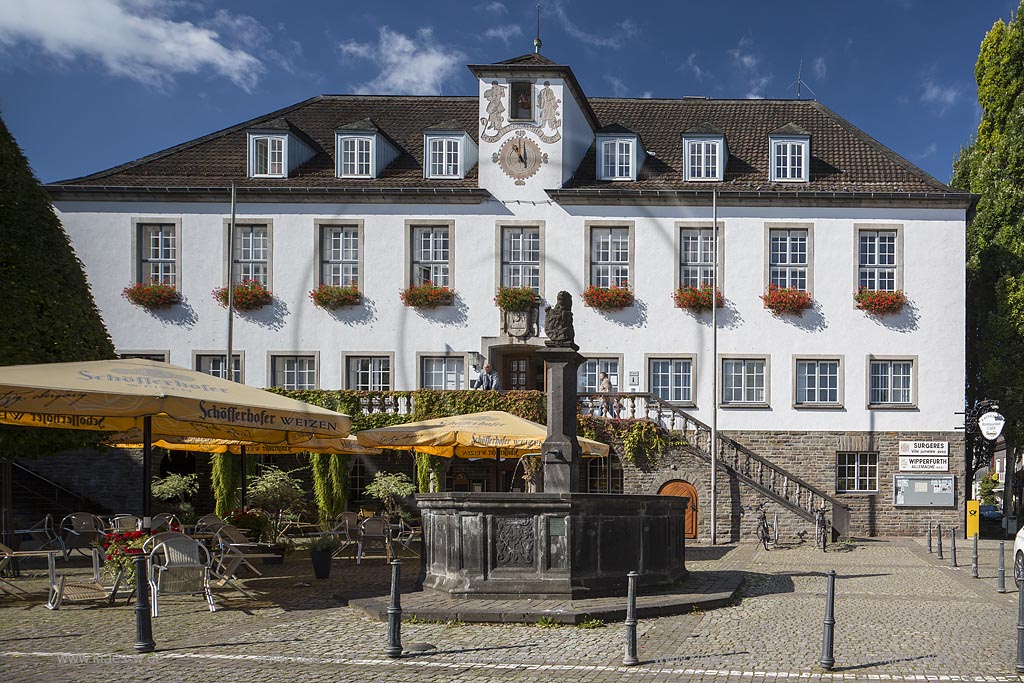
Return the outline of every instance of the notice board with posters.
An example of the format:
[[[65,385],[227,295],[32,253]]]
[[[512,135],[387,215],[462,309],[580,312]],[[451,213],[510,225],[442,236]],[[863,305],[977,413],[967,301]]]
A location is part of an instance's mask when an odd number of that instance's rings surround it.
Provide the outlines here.
[[[894,474],[894,506],[906,506],[955,507],[955,475],[899,474]]]

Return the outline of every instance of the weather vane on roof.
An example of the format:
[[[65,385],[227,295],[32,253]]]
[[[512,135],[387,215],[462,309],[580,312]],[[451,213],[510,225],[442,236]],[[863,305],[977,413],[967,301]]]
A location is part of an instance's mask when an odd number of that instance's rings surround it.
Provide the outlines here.
[[[537,11],[537,24],[536,35],[533,42],[535,49],[535,53],[538,54],[542,45],[542,42],[540,36],[540,26],[541,4],[537,3],[536,7]]]

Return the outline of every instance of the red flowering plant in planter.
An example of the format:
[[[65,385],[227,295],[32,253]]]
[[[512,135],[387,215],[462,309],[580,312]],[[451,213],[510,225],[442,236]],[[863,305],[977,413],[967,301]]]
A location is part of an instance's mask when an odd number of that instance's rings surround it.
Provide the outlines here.
[[[444,286],[436,285],[429,280],[419,285],[412,285],[405,289],[400,291],[401,300],[404,305],[415,308],[433,308],[445,305],[451,305],[454,299],[454,290]]]
[[[794,288],[780,287],[770,284],[765,294],[761,296],[765,306],[775,315],[794,314],[801,317],[803,311],[812,307],[813,301],[811,294],[806,291]]]
[[[709,285],[704,285],[700,287],[688,286],[680,287],[672,294],[675,306],[697,312],[711,310],[713,302],[715,307],[720,308],[724,306],[724,298],[720,290],[714,289]]]
[[[614,311],[630,306],[633,302],[633,293],[628,287],[628,283],[624,282],[620,285],[609,287],[600,287],[593,284],[584,290],[582,297],[585,305],[603,311]]]
[[[537,296],[532,287],[500,287],[497,292],[494,301],[497,307],[504,311],[528,311],[535,303]]]
[[[362,297],[357,285],[342,286],[322,284],[309,292],[309,297],[315,306],[325,309],[337,309],[342,307],[359,305]]]
[[[100,545],[105,555],[104,571],[112,579],[117,576],[118,571],[123,571],[122,580],[134,586],[135,580],[135,557],[139,554],[144,543],[150,536],[150,532],[140,531],[123,532],[106,535]]]
[[[260,282],[256,280],[247,280],[234,285],[232,306],[238,311],[250,311],[258,309],[271,303],[273,299],[271,292]],[[228,307],[228,287],[221,287],[213,290],[212,294],[222,307]]]
[[[180,294],[173,285],[154,281],[147,283],[137,283],[122,289],[122,297],[140,307],[151,310],[168,308],[180,302]]]
[[[858,308],[876,316],[898,313],[906,303],[906,298],[902,290],[889,291],[873,290],[861,287],[854,296]]]

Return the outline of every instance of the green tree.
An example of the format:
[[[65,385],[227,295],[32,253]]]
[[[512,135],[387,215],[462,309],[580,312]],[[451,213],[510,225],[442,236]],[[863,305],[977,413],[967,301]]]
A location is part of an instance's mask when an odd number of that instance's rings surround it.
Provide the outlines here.
[[[1015,18],[1007,23],[999,19],[983,39],[975,71],[982,116],[976,133],[954,162],[953,186],[981,195],[967,232],[967,393],[968,403],[984,398],[996,399],[1007,419],[1005,433],[1010,444],[1017,444],[1024,433],[1024,367],[1017,360],[1024,352],[1024,27],[1019,16],[1024,9],[1024,0]]]
[[[21,149],[0,118],[0,245],[0,281],[3,291],[0,301],[0,365],[97,360],[115,358],[113,344],[99,314],[80,263],[46,193],[33,173]],[[4,456],[31,456],[94,444],[98,436],[93,432],[0,426],[0,449]]]

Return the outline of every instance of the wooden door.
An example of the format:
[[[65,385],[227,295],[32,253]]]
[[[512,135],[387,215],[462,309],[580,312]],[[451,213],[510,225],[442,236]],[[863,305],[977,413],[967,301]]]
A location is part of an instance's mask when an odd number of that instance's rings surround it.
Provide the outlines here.
[[[687,539],[697,539],[697,520],[698,504],[697,493],[694,487],[687,481],[676,480],[665,483],[658,491],[659,495],[665,495],[685,497],[689,497],[689,505],[686,512],[684,532]]]

